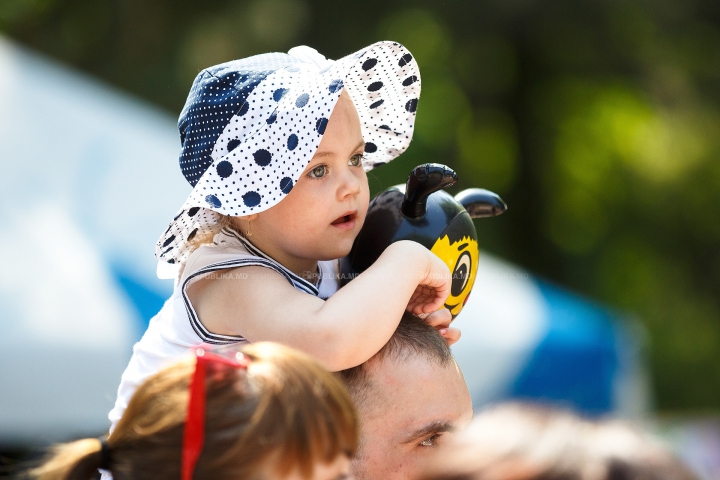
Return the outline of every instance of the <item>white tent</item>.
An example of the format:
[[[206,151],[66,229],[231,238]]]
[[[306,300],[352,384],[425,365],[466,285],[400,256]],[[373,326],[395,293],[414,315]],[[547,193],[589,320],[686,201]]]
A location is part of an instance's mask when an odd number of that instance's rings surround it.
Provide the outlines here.
[[[119,379],[130,356],[132,346],[144,328],[141,312],[121,284],[133,278],[150,292],[167,293],[171,287],[155,278],[154,243],[190,190],[176,165],[179,140],[170,115],[26,50],[0,37],[0,236],[0,327],[0,347],[6,360],[0,370],[0,441],[4,443],[31,440],[64,438],[75,433],[100,432],[107,428],[106,415],[113,403]]]

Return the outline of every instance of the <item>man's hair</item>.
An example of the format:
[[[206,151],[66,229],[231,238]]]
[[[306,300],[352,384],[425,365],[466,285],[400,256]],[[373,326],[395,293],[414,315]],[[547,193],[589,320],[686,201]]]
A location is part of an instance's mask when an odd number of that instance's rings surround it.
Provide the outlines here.
[[[338,372],[356,403],[357,409],[363,409],[370,397],[371,379],[368,371],[371,364],[388,360],[403,361],[410,358],[418,356],[442,366],[448,365],[453,361],[453,357],[445,339],[441,336],[437,330],[415,315],[405,312],[394,334],[381,350],[366,362],[355,367]]]

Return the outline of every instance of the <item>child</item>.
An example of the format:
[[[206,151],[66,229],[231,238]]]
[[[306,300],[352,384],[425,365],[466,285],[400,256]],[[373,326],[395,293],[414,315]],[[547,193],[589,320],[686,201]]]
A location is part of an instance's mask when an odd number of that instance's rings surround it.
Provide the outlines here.
[[[358,443],[358,422],[353,402],[339,379],[326,371],[311,357],[279,344],[261,343],[244,346],[239,354],[232,348],[218,353],[199,351],[195,358],[189,356],[148,378],[137,390],[116,429],[107,439],[84,439],[58,446],[44,464],[31,471],[28,476],[40,480],[96,479],[97,468],[104,468],[115,480],[238,479],[290,479],[335,480],[349,475],[350,462]]]
[[[369,189],[365,170],[389,161],[406,149],[411,139],[420,87],[418,67],[411,54],[398,43],[380,42],[332,63],[308,47],[298,47],[285,54],[265,54],[208,68],[197,76],[179,120],[182,148],[180,163],[184,175],[194,188],[185,204],[158,242],[156,253],[163,269],[167,264],[183,267],[173,293],[137,345],[122,380],[110,421],[117,422],[134,390],[145,378],[193,346],[274,340],[300,349],[319,359],[330,370],[342,370],[362,363],[378,351],[392,335],[405,309],[421,315],[440,310],[450,290],[450,272],[442,261],[416,242],[404,241],[391,245],[372,267],[338,291],[337,259],[347,254],[364,221],[369,201]],[[201,245],[206,238],[213,238],[210,245]]]

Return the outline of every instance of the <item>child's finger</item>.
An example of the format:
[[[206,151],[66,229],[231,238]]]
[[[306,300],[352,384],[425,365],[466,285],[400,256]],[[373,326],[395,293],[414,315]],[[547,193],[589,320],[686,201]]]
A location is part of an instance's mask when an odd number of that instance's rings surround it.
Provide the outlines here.
[[[452,315],[447,308],[441,308],[441,309],[431,313],[424,318],[425,322],[434,327],[448,327],[452,319]]]
[[[436,298],[433,300],[429,300],[421,305],[422,312],[425,313],[430,314],[442,308],[444,304]]]
[[[447,343],[449,347],[450,346],[457,342],[461,336],[461,331],[456,328],[451,327],[449,328],[443,328],[439,330],[440,333]]]
[[[415,291],[409,300],[407,310],[417,315],[422,314],[430,314],[436,312],[444,307],[444,302],[449,294],[449,286],[447,292],[443,293],[438,287],[426,284],[422,284],[417,286]],[[441,314],[446,319],[448,314]]]
[[[426,279],[426,283],[422,284],[421,286],[428,290],[432,290],[433,294],[439,298],[441,304],[444,302],[450,294],[452,277],[450,273],[443,264],[443,269],[438,276],[437,274]]]
[[[424,303],[418,303],[414,305],[413,305],[410,311],[417,316],[419,316],[427,313],[424,308],[427,305]]]

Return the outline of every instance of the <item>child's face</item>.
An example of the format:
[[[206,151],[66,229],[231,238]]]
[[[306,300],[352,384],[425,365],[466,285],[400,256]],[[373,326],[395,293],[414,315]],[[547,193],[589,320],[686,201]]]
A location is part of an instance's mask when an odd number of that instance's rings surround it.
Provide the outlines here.
[[[342,93],[330,117],[317,151],[287,197],[275,206],[254,216],[245,217],[251,221],[241,220],[241,226],[252,231],[252,241],[267,253],[290,268],[290,264],[299,260],[315,261],[336,259],[348,254],[357,235],[364,222],[369,202],[369,190],[367,178],[362,166],[364,146],[358,115],[349,95]]]

